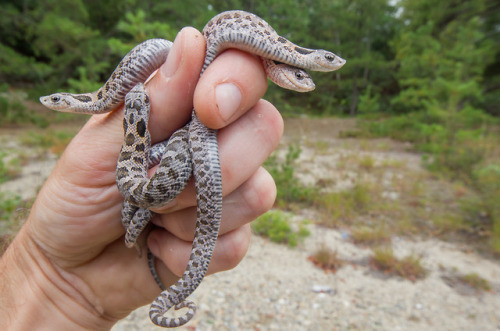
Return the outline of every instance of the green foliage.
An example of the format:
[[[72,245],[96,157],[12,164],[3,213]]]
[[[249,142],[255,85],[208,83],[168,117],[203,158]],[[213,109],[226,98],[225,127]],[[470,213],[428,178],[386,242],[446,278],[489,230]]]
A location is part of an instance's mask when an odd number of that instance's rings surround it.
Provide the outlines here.
[[[489,291],[491,290],[491,286],[489,282],[485,279],[476,273],[469,273],[459,277],[460,280],[473,288],[478,291]]]
[[[351,236],[355,244],[359,244],[372,246],[373,245],[380,245],[384,243],[390,242],[391,234],[385,225],[381,225],[374,229],[365,226],[357,227],[353,228],[351,232]]]
[[[18,176],[20,172],[20,163],[19,159],[15,158],[11,158],[10,160],[6,161],[7,157],[7,153],[2,151],[0,151],[0,184],[12,179]]]
[[[11,221],[16,210],[20,205],[22,201],[19,195],[8,192],[0,192],[0,221],[7,221]],[[3,233],[5,229],[4,228],[6,223],[2,222],[2,229],[1,233]]]
[[[158,37],[172,40],[181,28],[190,25],[202,30],[205,23],[218,12],[238,8],[253,12],[264,18],[282,35],[304,47],[329,49],[347,59],[347,64],[339,71],[333,74],[313,73],[317,88],[316,93],[298,94],[271,86],[267,97],[286,113],[349,114],[395,111],[399,113],[428,110],[432,106],[451,112],[469,105],[498,115],[500,59],[500,44],[497,31],[498,11],[492,10],[492,2],[484,0],[469,0],[458,3],[448,0],[436,4],[433,0],[405,0],[394,3],[386,0],[319,0],[312,2],[289,0],[255,2],[239,0],[186,0],[179,2],[148,2],[133,0],[82,1],[78,0],[17,1],[6,0],[0,8],[0,79],[18,87],[39,89],[40,84],[47,91],[66,89],[79,92],[94,89],[107,78],[122,56],[136,44],[148,38]]]
[[[266,213],[258,218],[252,224],[252,228],[255,233],[262,236],[267,237],[273,242],[284,243],[291,247],[295,247],[311,233],[309,231],[302,223],[299,227],[298,231],[293,230],[289,223],[290,215],[278,210],[274,210]]]
[[[336,272],[339,269],[347,262],[340,258],[338,252],[330,249],[323,244],[314,254],[314,255],[309,258],[313,263],[321,268],[326,271]]]
[[[300,147],[296,146],[290,145],[284,161],[280,163],[275,153],[267,159],[264,165],[275,181],[277,188],[277,201],[278,205],[285,205],[291,203],[311,203],[314,199],[317,193],[317,191],[312,187],[303,186],[295,176],[295,172],[296,162],[300,155],[301,151]]]
[[[316,202],[317,206],[326,212],[329,218],[325,221],[326,225],[335,226],[344,221],[351,221],[357,216],[366,212],[370,207],[372,202],[370,186],[362,183],[357,183],[352,188],[338,192],[327,193],[318,198]]]
[[[8,85],[4,83],[0,90],[0,127],[11,124],[32,123],[40,127],[48,127],[48,120],[42,116],[35,113],[26,107],[26,94],[22,92],[12,92],[8,91]]]
[[[21,139],[22,143],[30,147],[39,147],[45,150],[50,150],[55,153],[60,154],[62,153],[64,149],[71,140],[75,134],[74,132],[64,130],[62,131],[53,131],[41,133],[31,131],[26,133]]]
[[[389,274],[394,274],[412,281],[423,278],[427,275],[427,271],[421,264],[421,258],[412,254],[402,258],[398,258],[395,256],[392,248],[384,247],[374,248],[371,261],[372,265],[379,270]]]

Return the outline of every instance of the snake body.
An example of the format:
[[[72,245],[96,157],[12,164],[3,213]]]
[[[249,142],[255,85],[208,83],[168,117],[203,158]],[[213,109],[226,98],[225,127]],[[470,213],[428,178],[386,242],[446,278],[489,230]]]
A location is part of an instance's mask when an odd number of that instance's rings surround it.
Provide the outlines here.
[[[124,127],[125,137],[117,167],[117,183],[125,201],[122,213],[122,222],[127,231],[127,245],[132,245],[151,218],[150,208],[163,205],[182,191],[192,171],[195,181],[197,200],[197,222],[191,255],[186,270],[178,282],[162,292],[150,307],[150,318],[155,324],[166,327],[182,326],[194,316],[196,305],[185,300],[199,285],[208,269],[218,233],[222,210],[222,186],[216,131],[203,125],[193,109],[192,120],[167,141],[151,147],[147,124],[149,116],[149,100],[142,84],[165,60],[171,47],[171,42],[161,39],[152,39],[137,46],[125,57],[102,88],[95,92],[82,94],[56,93],[39,99],[49,108],[62,111],[97,114],[111,111],[125,99]],[[281,37],[264,20],[253,14],[242,11],[229,11],[220,14],[211,19],[202,31],[207,41],[206,57],[200,76],[217,55],[227,48],[237,48],[260,56],[270,79],[283,87],[303,92],[314,88],[311,77],[303,70],[333,71],[343,67],[345,60],[328,51],[302,48]],[[163,315],[173,306],[177,309],[188,307],[187,312],[182,317],[170,318]],[[147,178],[147,171],[154,163],[159,163],[158,171],[151,178]],[[156,280],[162,286],[152,264],[150,258],[150,265]]]

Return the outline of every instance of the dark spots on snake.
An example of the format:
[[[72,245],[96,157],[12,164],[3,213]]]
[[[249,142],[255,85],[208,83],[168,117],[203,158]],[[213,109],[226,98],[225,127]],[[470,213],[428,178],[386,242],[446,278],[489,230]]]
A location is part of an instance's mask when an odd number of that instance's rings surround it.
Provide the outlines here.
[[[271,32],[270,32],[266,30],[264,30],[264,33],[269,36],[270,34],[271,36]]]
[[[287,43],[288,42],[287,39],[283,38],[284,37],[279,36],[277,40],[279,42],[283,43]]]
[[[133,113],[130,113],[129,116],[129,123],[132,124],[135,122],[135,117]]]
[[[244,21],[240,18],[236,19],[235,22],[239,24],[243,22]]]
[[[131,146],[133,145],[135,141],[135,137],[132,133],[128,133],[125,137],[125,140],[124,141],[127,146]]]
[[[100,101],[103,97],[103,93],[101,89],[100,88],[97,94],[97,97]]]
[[[130,160],[132,153],[130,152],[122,151],[120,155],[120,161],[129,160]]]
[[[242,16],[238,13],[234,13],[234,16],[232,17],[236,18],[240,18]]]
[[[251,21],[252,21],[252,17],[249,15],[248,15],[244,17],[246,18],[244,19]]]
[[[123,128],[124,132],[126,132],[128,128],[128,123],[125,117],[123,120]]]
[[[144,152],[145,150],[145,144],[141,143],[139,144],[137,144],[135,148],[136,151],[139,152]]]
[[[139,100],[135,100],[131,103],[130,108],[136,110],[138,112],[140,112],[142,108],[143,103]]]
[[[133,194],[136,197],[138,197],[142,195],[141,193],[142,193],[145,182],[141,182],[139,183],[138,183],[137,187],[134,189]]]
[[[117,167],[116,173],[116,177],[119,179],[126,177],[128,174],[128,172],[127,168],[123,167],[119,167],[118,169]]]
[[[170,178],[175,178],[179,177],[179,175],[177,171],[174,170],[176,169],[170,168],[169,173],[168,171],[168,176],[169,174]]]
[[[296,46],[295,45],[294,50],[297,52],[301,54],[305,55],[313,53],[313,51],[311,50],[305,49],[298,46]]]
[[[146,133],[147,127],[146,123],[145,123],[144,119],[141,119],[136,125],[138,135],[141,137],[144,137]]]
[[[138,164],[142,165],[143,163],[143,158],[139,157],[133,157],[134,162],[136,162]]]
[[[85,95],[74,95],[72,96],[75,100],[76,99],[82,102],[91,102],[92,100],[93,99],[89,96]]]
[[[187,160],[186,159],[186,158],[184,154],[178,153],[180,154],[176,154],[174,158],[176,161],[180,161],[181,163]]]

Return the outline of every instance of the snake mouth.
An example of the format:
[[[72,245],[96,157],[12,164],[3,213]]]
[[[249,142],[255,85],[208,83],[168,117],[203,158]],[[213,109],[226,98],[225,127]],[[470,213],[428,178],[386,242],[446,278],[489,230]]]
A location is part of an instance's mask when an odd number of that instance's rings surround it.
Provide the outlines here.
[[[320,67],[325,69],[324,71],[334,71],[340,69],[346,62],[347,61],[339,56],[336,56],[334,61],[331,63],[326,63],[320,59],[315,60],[314,62],[320,66]],[[319,71],[323,71],[324,70],[317,70]]]
[[[54,99],[54,95],[51,95],[47,96],[43,96],[39,98],[40,103],[49,109],[64,112],[72,112],[72,111],[69,106],[63,99],[58,99],[56,102]]]

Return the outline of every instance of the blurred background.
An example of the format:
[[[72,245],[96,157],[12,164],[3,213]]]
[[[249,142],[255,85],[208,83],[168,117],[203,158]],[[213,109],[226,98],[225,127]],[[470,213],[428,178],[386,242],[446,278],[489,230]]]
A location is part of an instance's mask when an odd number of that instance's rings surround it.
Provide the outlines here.
[[[303,94],[283,90],[271,84],[265,98],[275,104],[285,117],[285,136],[279,150],[265,163],[278,185],[276,210],[255,222],[254,231],[275,241],[299,247],[319,225],[339,232],[343,240],[370,248],[373,268],[393,271],[408,279],[425,278],[420,254],[406,256],[411,264],[401,267],[393,252],[394,238],[431,238],[464,245],[474,253],[497,261],[500,254],[500,2],[491,0],[319,0],[233,1],[73,0],[1,0],[0,6],[0,184],[0,229],[6,243],[25,218],[38,189],[67,143],[87,117],[51,112],[38,105],[38,97],[57,91],[90,92],[100,87],[124,55],[139,42],[151,38],[174,39],[180,28],[190,25],[200,30],[211,17],[224,10],[243,9],[261,16],[281,35],[302,47],[327,49],[347,59],[347,65],[333,73],[312,73],[316,86],[315,92]],[[311,260],[326,269],[339,269],[347,257],[328,245],[328,240],[316,239],[325,245],[310,252]],[[487,275],[466,270],[455,278],[487,291],[493,287]]]

